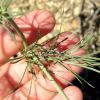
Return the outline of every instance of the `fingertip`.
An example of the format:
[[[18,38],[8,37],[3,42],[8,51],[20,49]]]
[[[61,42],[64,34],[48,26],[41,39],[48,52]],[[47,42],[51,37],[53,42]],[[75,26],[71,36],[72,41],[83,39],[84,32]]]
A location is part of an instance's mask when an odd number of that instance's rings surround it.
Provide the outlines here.
[[[74,86],[70,86],[66,88],[65,87],[64,92],[68,98],[68,100],[83,100],[83,93],[82,92],[78,87]],[[63,100],[63,97],[59,94],[58,94],[51,100]]]
[[[83,100],[83,93],[82,92],[78,87],[74,86],[70,86],[66,88],[65,87],[65,92],[69,98],[69,100]]]
[[[22,33],[23,31],[25,35],[28,34],[27,38],[29,43],[33,42],[37,39],[38,39],[42,37],[53,30],[54,27],[56,22],[53,14],[49,11],[41,9],[36,9],[38,10],[35,10],[23,16],[22,16],[15,20],[15,21],[19,27],[22,31]]]
[[[57,44],[59,44],[59,46],[57,47],[57,49],[60,52],[64,51],[64,50],[66,50],[74,46],[74,45],[79,42],[80,39],[79,39],[79,36],[77,34],[74,34],[72,32],[63,32],[63,33],[62,32],[57,41]],[[63,42],[61,42],[62,40]],[[64,41],[63,40],[64,40]],[[61,43],[60,42],[61,42]],[[60,43],[60,44],[59,43]]]
[[[63,32],[61,33],[60,33],[56,41],[55,39],[54,39],[46,43],[46,47],[49,48],[51,47],[54,42],[57,44],[56,50],[60,52],[62,52],[69,49],[74,46],[74,45],[80,41],[80,39],[78,35],[76,34],[72,34],[72,32]]]
[[[55,19],[54,15],[49,11],[45,10],[41,9],[43,10],[37,10],[36,14],[35,15],[35,21],[36,21],[38,25],[37,29],[41,30],[40,31],[40,33],[45,34],[49,33],[50,32],[51,32],[54,27],[56,22]],[[36,24],[35,26],[36,23],[34,21],[34,25],[36,28]]]

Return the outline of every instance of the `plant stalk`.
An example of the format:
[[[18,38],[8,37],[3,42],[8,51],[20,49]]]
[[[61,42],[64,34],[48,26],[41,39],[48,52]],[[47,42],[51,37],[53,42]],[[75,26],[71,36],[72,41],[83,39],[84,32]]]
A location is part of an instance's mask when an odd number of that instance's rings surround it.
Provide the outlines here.
[[[27,50],[28,48],[28,44],[25,37],[17,25],[14,21],[9,15],[10,14],[6,13],[5,16],[9,18],[8,19],[9,22],[14,28],[21,38],[23,43],[24,49]]]
[[[68,100],[68,98],[61,88],[54,79],[51,75],[43,65],[39,65],[40,68],[46,75],[51,82],[59,93],[60,94],[62,95],[63,99],[64,100]]]
[[[68,98],[61,88],[57,83],[52,76],[47,70],[44,66],[40,61],[38,56],[34,54],[35,58],[35,61],[36,59],[38,66],[39,64],[39,67],[46,75],[51,82],[54,86],[58,92],[58,93],[62,95],[63,99],[64,100],[68,100]],[[34,52],[33,51],[33,53],[34,53]]]
[[[43,70],[43,71],[46,75],[48,78],[52,83],[58,92],[62,95],[63,99],[64,100],[68,100],[67,96],[66,95],[61,88],[56,82],[49,72],[47,70],[39,60],[38,57],[35,56],[35,57],[38,62],[37,62],[39,66],[40,69]],[[28,45],[25,37],[17,25],[13,20],[12,18],[8,18],[9,23],[12,25],[20,36],[23,42],[24,49],[27,50],[28,49]],[[9,14],[7,13],[4,15],[7,17],[9,17]],[[35,55],[35,54],[34,53],[34,55]]]

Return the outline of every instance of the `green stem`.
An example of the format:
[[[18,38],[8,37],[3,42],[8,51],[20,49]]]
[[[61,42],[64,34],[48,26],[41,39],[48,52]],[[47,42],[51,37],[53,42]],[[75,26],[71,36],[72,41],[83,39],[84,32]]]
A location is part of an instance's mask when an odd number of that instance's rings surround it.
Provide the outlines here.
[[[39,65],[40,69],[42,69],[42,70],[46,75],[51,82],[59,93],[60,94],[62,95],[63,99],[64,100],[68,100],[68,98],[61,88],[56,82],[54,79],[46,69],[43,65]]]
[[[37,57],[34,53],[35,57],[34,59],[38,62],[36,63],[40,66],[39,67],[46,75],[51,82],[59,93],[60,94],[62,95],[63,99],[64,100],[68,100],[68,98],[61,88],[54,79],[44,66],[39,60],[38,55]]]
[[[25,48],[25,51],[28,47],[28,44],[25,37],[17,25],[12,18],[11,19],[8,13],[6,13],[5,16],[8,17],[8,20],[10,24],[14,27],[16,31],[20,36],[22,40],[24,48]]]
[[[52,83],[58,92],[63,96],[63,100],[68,100],[67,96],[66,95],[61,88],[56,82],[49,72],[47,70],[39,60],[40,59],[36,56],[33,57],[37,60],[37,63],[42,71],[45,73],[48,78]],[[23,34],[19,28],[13,20],[12,18],[8,18],[8,20],[15,29],[22,39],[23,43],[23,45],[26,51],[28,49],[28,45],[24,35]],[[8,17],[9,17],[9,14],[4,15]],[[34,55],[35,55],[35,54],[34,53]]]

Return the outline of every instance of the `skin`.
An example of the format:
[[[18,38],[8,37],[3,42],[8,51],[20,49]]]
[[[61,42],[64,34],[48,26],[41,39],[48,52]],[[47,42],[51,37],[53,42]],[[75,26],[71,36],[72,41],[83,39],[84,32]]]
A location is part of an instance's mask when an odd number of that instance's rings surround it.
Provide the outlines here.
[[[2,28],[0,30],[0,100],[26,100],[29,94],[29,93],[31,81],[32,78],[32,83],[31,92],[29,98],[29,100],[63,100],[62,96],[59,94],[57,92],[55,88],[52,84],[50,80],[41,72],[35,64],[33,64],[34,70],[35,68],[36,78],[35,76],[33,80],[28,68],[27,69],[22,81],[19,87],[18,87],[15,92],[14,90],[18,85],[18,84],[22,78],[23,75],[27,64],[25,59],[17,63],[13,64],[9,63],[3,64],[6,60],[19,51],[19,49],[23,48],[21,38],[20,38],[17,33],[16,35],[18,47],[17,48],[13,40],[6,31]],[[36,10],[32,12],[15,20],[19,27],[22,31],[27,40],[28,44],[30,44],[37,40],[36,35],[37,30],[40,29],[41,34],[39,38],[40,38],[48,33],[53,30],[55,24],[55,20],[53,16],[50,12],[43,10]],[[74,86],[68,86],[68,81],[70,81],[71,82],[74,78],[74,76],[63,67],[61,65],[57,64],[51,64],[49,68],[51,74],[57,82],[62,88],[65,93],[69,99],[70,100],[83,100],[83,95],[81,91],[78,87]],[[60,45],[57,49],[60,52],[67,49],[76,44],[79,40],[78,36],[75,35],[70,38],[65,42]],[[66,64],[67,63],[63,62],[64,65],[74,71],[79,74],[82,70],[80,67],[78,67]],[[73,55],[84,55],[85,51],[82,49],[78,50],[71,54]],[[64,32],[56,42],[59,43],[61,39],[62,41],[66,35],[67,36],[71,33],[65,32]],[[47,45],[44,46],[47,48],[54,42],[52,40],[50,44],[49,42]],[[44,62],[44,64],[48,69],[48,64]],[[61,72],[57,71],[59,70],[63,71]],[[55,72],[55,74],[52,73]]]

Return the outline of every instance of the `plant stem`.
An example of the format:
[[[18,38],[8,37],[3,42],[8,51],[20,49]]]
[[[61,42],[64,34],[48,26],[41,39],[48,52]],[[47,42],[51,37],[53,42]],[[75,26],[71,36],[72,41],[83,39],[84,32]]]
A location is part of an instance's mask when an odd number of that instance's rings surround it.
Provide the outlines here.
[[[68,98],[61,88],[57,83],[52,76],[47,70],[44,66],[40,61],[38,56],[34,54],[35,58],[33,58],[37,61],[37,65],[38,64],[40,69],[45,73],[48,78],[54,86],[58,92],[58,93],[62,95],[63,99],[64,100],[68,100]],[[34,52],[33,51],[33,53],[34,53]]]
[[[35,54],[33,51],[34,55],[34,57],[37,62],[37,64],[38,64],[40,69],[45,73],[48,78],[52,83],[58,92],[63,96],[63,100],[68,100],[67,96],[66,95],[61,88],[56,82],[49,72],[47,70],[39,60],[39,59]],[[24,48],[26,51],[28,49],[28,45],[24,35],[23,34],[19,28],[13,20],[12,17],[11,19],[8,13],[6,13],[5,16],[10,18],[8,18],[9,23],[13,26],[22,39]]]
[[[9,23],[13,26],[16,31],[20,36],[22,40],[23,44],[23,45],[26,51],[28,48],[28,44],[25,37],[17,25],[14,21],[9,15],[10,14],[6,13],[5,16],[9,18],[8,19]]]
[[[61,88],[56,82],[54,79],[44,66],[42,64],[38,66],[40,67],[40,68],[46,75],[51,82],[59,93],[60,94],[62,95],[63,99],[64,100],[68,100],[68,98]]]

